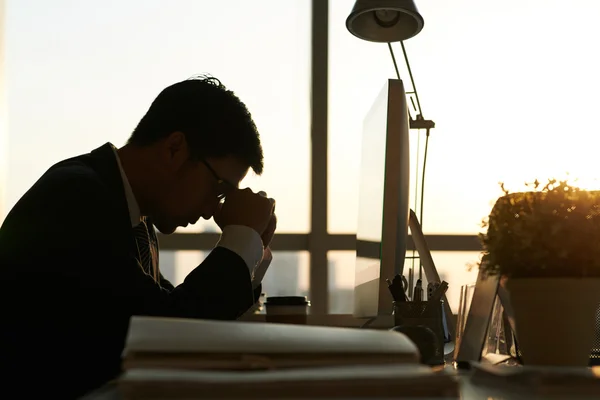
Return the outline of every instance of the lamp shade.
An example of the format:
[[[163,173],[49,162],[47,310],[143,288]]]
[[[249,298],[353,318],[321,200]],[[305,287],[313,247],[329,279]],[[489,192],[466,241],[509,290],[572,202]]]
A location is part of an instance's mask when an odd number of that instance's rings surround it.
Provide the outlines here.
[[[422,29],[424,25],[424,19],[419,13],[413,0],[357,0],[351,12],[346,21],[346,27],[353,35],[361,39],[373,42],[394,42],[406,40],[418,34]]]

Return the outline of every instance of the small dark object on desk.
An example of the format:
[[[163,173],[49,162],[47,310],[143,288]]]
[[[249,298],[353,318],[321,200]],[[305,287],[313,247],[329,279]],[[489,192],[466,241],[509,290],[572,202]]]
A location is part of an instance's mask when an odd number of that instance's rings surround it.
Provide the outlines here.
[[[386,279],[387,284],[391,294],[394,301],[407,301],[405,290],[407,286],[406,279],[402,275],[398,274],[392,280]]]
[[[405,334],[410,340],[414,342],[418,349],[421,357],[420,361],[422,364],[431,365],[436,365],[440,364],[439,357],[437,357],[440,350],[438,348],[438,340],[436,334],[429,327],[422,325],[413,326],[407,325],[402,325],[391,328],[390,330]]]

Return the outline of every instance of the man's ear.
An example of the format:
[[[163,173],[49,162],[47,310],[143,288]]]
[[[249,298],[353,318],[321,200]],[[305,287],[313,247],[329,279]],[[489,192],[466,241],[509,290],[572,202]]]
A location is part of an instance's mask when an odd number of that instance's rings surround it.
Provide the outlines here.
[[[190,154],[185,135],[179,131],[175,131],[166,137],[164,143],[167,160],[170,166],[174,169],[179,169],[182,165],[186,163],[190,156]]]
[[[171,155],[173,155],[183,150],[187,151],[187,144],[185,136],[182,132],[176,131],[167,136],[166,141],[166,145]]]

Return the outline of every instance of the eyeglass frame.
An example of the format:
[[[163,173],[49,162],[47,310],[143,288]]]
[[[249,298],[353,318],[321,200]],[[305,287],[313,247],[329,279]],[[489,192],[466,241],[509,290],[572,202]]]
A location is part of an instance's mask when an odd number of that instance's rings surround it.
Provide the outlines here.
[[[217,182],[217,185],[222,186],[224,185],[229,188],[233,188],[237,187],[230,182],[220,177],[211,165],[204,159],[200,159],[200,160],[206,167],[211,173]],[[217,195],[217,199],[221,200],[221,201],[225,199],[226,195],[224,192]]]

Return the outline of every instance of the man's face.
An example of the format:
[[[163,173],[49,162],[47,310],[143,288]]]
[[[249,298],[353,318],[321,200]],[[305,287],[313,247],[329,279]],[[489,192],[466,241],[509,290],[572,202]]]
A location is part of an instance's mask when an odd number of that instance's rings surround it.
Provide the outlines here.
[[[213,215],[218,205],[232,190],[236,190],[248,171],[248,167],[234,157],[210,158],[203,160],[191,160],[185,139],[176,137],[167,150],[163,161],[164,165],[159,181],[160,189],[156,194],[156,199],[152,216],[153,222],[160,232],[167,234],[173,233],[177,227],[196,223],[199,218],[210,219]]]

